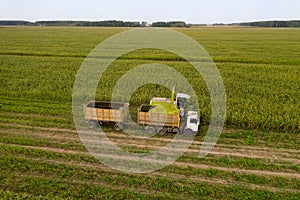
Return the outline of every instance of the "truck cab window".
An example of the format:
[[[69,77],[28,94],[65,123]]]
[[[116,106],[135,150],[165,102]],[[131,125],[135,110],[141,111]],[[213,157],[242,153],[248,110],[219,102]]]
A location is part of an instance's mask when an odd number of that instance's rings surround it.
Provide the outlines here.
[[[195,123],[196,125],[198,121],[197,120],[197,119],[190,119],[190,123]]]

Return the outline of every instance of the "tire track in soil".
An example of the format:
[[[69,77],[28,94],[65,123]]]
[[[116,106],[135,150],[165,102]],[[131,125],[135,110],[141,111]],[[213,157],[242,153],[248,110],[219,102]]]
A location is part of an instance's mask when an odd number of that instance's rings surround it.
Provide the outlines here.
[[[256,170],[246,169],[221,167],[213,166],[205,164],[201,164],[191,163],[177,161],[172,164],[172,166],[187,167],[191,167],[199,169],[214,169],[222,171],[233,172],[245,174],[251,174],[265,176],[276,176],[290,178],[296,178],[300,179],[300,174],[296,173],[284,172],[278,172],[263,170]],[[57,153],[62,153],[67,154],[74,155],[93,156],[88,152],[81,151],[67,150],[57,148],[43,147],[30,146],[26,145],[22,145],[10,144],[0,143],[0,145],[3,145],[15,147],[20,147],[30,149],[35,149]],[[115,159],[128,161],[129,159],[132,161],[141,161],[136,159],[136,160],[131,157],[114,155],[102,154],[97,154],[98,156]],[[168,162],[160,161],[153,159],[143,159],[142,161],[145,162],[150,163],[165,164],[169,164]]]
[[[287,153],[294,153],[298,155],[300,154],[300,150],[292,149],[284,149],[268,147],[253,146],[245,145],[240,145],[220,144],[216,144],[216,146],[221,147],[225,147],[233,149],[240,148],[252,150],[262,150],[272,152],[277,151],[282,153],[286,152]],[[78,135],[77,131],[72,129],[52,128],[41,127],[37,126],[32,126],[26,125],[2,123],[0,121],[0,125],[5,125],[9,127],[14,127],[14,126],[22,128],[35,129],[52,132],[59,132],[64,133],[64,135],[67,133],[73,133],[68,135],[68,137],[74,134],[75,138],[79,138]],[[104,134],[109,138],[111,137],[120,138],[131,139],[135,140],[139,139],[142,140],[146,140],[150,142],[156,142],[154,141],[160,142],[164,142],[168,143],[172,141],[172,139],[166,138],[157,138],[139,137],[131,136],[121,133],[120,133],[109,132]],[[204,142],[198,141],[194,141],[192,145],[197,145],[202,146]],[[183,140],[181,140],[181,142],[186,142]]]
[[[213,151],[209,153],[210,155],[223,156],[239,157],[252,158],[264,159],[273,160],[278,160],[283,161],[290,162],[297,165],[300,164],[300,159],[293,158],[289,158],[290,154],[279,152],[274,153],[262,151],[252,150],[254,151],[239,149],[239,151],[244,151],[242,152],[237,152],[229,148],[214,147]],[[162,145],[159,146],[146,144],[142,144],[139,142],[135,140],[127,140],[125,144],[123,140],[122,141],[118,141],[114,140],[115,145],[116,145],[122,148],[130,147],[155,151],[159,150],[162,146]],[[39,134],[29,134],[32,136],[42,138],[53,139],[61,141],[62,143],[69,142],[77,142],[79,146],[81,144],[82,144],[80,139],[78,138],[68,138],[64,136],[53,136],[53,134],[47,134],[43,133],[43,135]],[[185,151],[185,149],[179,149],[181,148],[175,149],[179,152],[180,151],[195,155],[199,154],[200,146],[199,148],[195,147],[191,147]],[[28,136],[28,134],[24,133],[21,134],[24,135]],[[13,131],[10,133],[14,133]]]
[[[241,182],[229,180],[214,178],[203,178],[193,175],[191,176],[166,172],[153,172],[151,173],[145,173],[144,175],[150,178],[156,177],[168,178],[172,177],[172,179],[176,179],[178,181],[187,179],[193,182],[198,183],[202,183],[202,182],[210,184],[221,184],[226,186],[230,185],[231,186],[238,185],[246,188],[266,190],[272,192],[288,192],[299,193],[299,190],[287,188],[278,188],[271,186],[259,185],[251,183]],[[105,171],[106,172],[117,173],[119,172],[100,163],[98,164],[91,164],[79,162],[70,162],[54,160],[49,159],[45,160],[38,158],[31,158],[29,159],[37,162],[41,162],[45,164],[54,165],[52,164],[61,165],[83,169],[87,168],[89,169]],[[85,180],[85,181],[76,180],[72,180],[72,182],[88,184],[95,185],[99,185],[98,181]],[[118,189],[123,189],[129,186],[122,186],[108,185],[114,187],[111,188]],[[144,194],[149,194],[146,189],[139,188],[138,191]],[[136,190],[135,186],[130,189]],[[207,168],[203,167],[203,169],[211,169]],[[43,175],[39,177],[44,178]],[[22,156],[18,158],[23,158]],[[165,194],[164,192],[161,194]]]
[[[243,146],[240,146],[240,149],[233,150],[232,148],[227,148],[223,146],[217,145],[216,146],[210,154],[220,156],[227,156],[240,157],[253,158],[273,160],[279,160],[294,163],[292,164],[300,165],[300,159],[296,158],[289,158],[290,154],[294,152],[283,151],[285,152],[279,151],[271,151],[268,149],[262,149],[258,148],[250,150],[248,149],[243,149]],[[158,142],[156,143],[161,143],[161,140],[170,142],[172,139],[156,138],[146,138],[141,137],[141,138],[127,136],[123,135],[123,139],[117,138],[112,138],[112,140],[116,145],[121,146],[133,147],[138,148],[150,150],[157,150],[166,144],[154,145],[153,141]],[[59,136],[51,134],[43,133],[43,135],[28,133],[32,135],[38,136],[43,138],[69,140],[77,142],[81,141],[79,137],[70,137],[64,134]],[[195,154],[199,152],[200,148],[199,144],[203,144],[204,143],[195,141],[187,151],[188,153]],[[108,133],[111,135],[121,136],[114,133]],[[184,151],[184,149],[176,149],[179,151]],[[127,138],[126,143],[124,143],[124,138]],[[150,140],[152,145],[146,144],[150,142]],[[299,153],[295,155],[300,155]],[[145,144],[140,144],[143,143]]]

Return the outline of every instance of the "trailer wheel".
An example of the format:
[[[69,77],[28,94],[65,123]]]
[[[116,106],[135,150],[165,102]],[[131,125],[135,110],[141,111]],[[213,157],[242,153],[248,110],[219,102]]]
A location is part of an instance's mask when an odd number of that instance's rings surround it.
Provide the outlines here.
[[[155,131],[155,127],[151,126],[148,126],[146,129],[147,133],[152,134],[153,134],[157,131]]]
[[[193,131],[190,129],[188,129],[184,131],[184,136],[189,137],[191,137],[195,135]]]
[[[119,131],[123,130],[123,124],[119,123],[117,123],[114,125],[114,129],[117,131]]]
[[[167,133],[167,129],[168,128],[164,127],[160,129],[159,130],[159,134],[161,135],[165,135]]]
[[[87,124],[88,128],[93,129],[97,127],[98,123],[99,122],[93,121],[88,121]]]

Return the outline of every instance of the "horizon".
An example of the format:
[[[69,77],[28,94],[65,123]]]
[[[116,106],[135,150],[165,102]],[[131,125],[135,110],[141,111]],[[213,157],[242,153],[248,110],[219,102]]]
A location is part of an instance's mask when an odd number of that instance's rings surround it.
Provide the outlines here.
[[[132,22],[140,22],[138,23],[146,22],[145,20],[137,21],[131,21],[119,19],[118,20],[116,19],[98,20],[76,20],[64,19],[46,20],[30,21],[23,19],[0,19],[0,21],[9,21],[13,22],[14,21],[18,21],[34,23],[39,22],[55,21],[76,22],[74,21],[85,22],[92,22],[111,21],[115,21]],[[279,21],[300,21],[300,19],[290,19],[286,20],[282,19],[266,19],[268,20],[250,21],[240,21],[236,22],[220,23],[203,23],[199,22],[193,23],[189,23],[185,21],[173,20],[175,21],[161,21],[147,22],[148,24],[152,24],[158,22],[176,22],[176,21],[180,22],[184,22],[187,24],[195,25],[200,24],[207,24],[205,25],[214,24],[229,24],[248,23],[258,22]]]
[[[79,0],[46,0],[42,1],[36,0],[21,1],[15,0],[3,1],[0,10],[0,20],[4,20],[8,19],[15,20],[22,20],[31,22],[42,21],[66,21],[105,21],[109,20],[136,21],[140,22],[145,21],[149,23],[164,21],[183,21],[190,24],[238,23],[245,22],[268,21],[287,21],[300,19],[300,1],[294,0],[264,0],[266,1],[252,0],[241,1],[235,0],[217,0],[207,1],[189,0],[185,1],[175,0],[163,0],[165,1],[154,0],[150,2],[145,0],[129,0],[125,1],[113,0],[109,1],[99,0],[89,0],[85,1]]]

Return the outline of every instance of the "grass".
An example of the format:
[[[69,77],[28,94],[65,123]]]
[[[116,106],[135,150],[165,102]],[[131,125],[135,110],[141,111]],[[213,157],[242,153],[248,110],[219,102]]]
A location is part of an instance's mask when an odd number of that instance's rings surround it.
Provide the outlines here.
[[[1,159],[2,163],[8,167],[3,171],[15,172],[5,179],[7,186],[13,185],[18,183],[18,188],[13,189],[15,191],[19,190],[27,192],[31,195],[41,195],[50,194],[50,191],[60,191],[56,193],[57,197],[66,197],[66,192],[71,196],[79,198],[89,198],[84,195],[92,197],[100,196],[104,198],[106,194],[101,188],[107,189],[113,198],[121,198],[131,193],[136,197],[140,195],[149,198],[155,198],[163,196],[174,198],[175,193],[178,198],[182,198],[187,195],[191,198],[195,198],[201,196],[212,197],[220,199],[225,192],[230,197],[236,195],[240,195],[240,199],[248,195],[260,197],[275,197],[273,192],[251,189],[240,186],[223,185],[189,181],[182,178],[171,178],[162,176],[142,175],[131,175],[113,172],[102,172],[96,169],[76,168],[59,164],[45,164],[42,166],[40,162],[34,162],[30,160],[22,159]],[[296,193],[285,194],[281,192],[276,192],[276,196],[281,197],[287,197],[291,198],[296,197]],[[90,191],[83,193],[81,192],[84,187],[90,188]],[[246,176],[246,179],[254,179],[256,177]],[[241,176],[239,179],[245,179],[245,176]],[[150,190],[156,193],[146,193]],[[25,183],[20,181],[25,179]],[[210,177],[212,177],[209,172],[207,171]],[[258,177],[255,182],[257,185]],[[274,178],[273,181],[279,181]],[[70,180],[76,180],[74,183]],[[269,181],[260,181],[264,183]],[[9,165],[4,162],[9,162]]]
[[[299,132],[299,112],[293,112],[300,107],[299,98],[299,66],[300,61],[297,55],[297,44],[299,40],[299,29],[213,29],[178,29],[193,38],[206,48],[216,63],[223,78],[228,99],[226,125],[238,128],[261,128],[275,130],[288,130],[292,132]],[[0,43],[1,73],[6,75],[1,77],[1,98],[10,100],[14,98],[18,101],[23,100],[34,102],[46,102],[69,106],[71,101],[72,89],[76,74],[85,56],[100,42],[112,35],[125,29],[72,28],[67,31],[63,28],[21,28],[15,27],[1,29],[0,35],[4,39]],[[97,98],[101,100],[109,100],[114,85],[121,76],[128,70],[138,65],[155,62],[168,65],[174,68],[188,78],[197,93],[203,124],[207,125],[210,119],[210,102],[206,86],[201,77],[195,72],[191,66],[175,55],[162,51],[149,49],[130,53],[125,55],[115,62],[108,68],[99,84]],[[170,92],[161,87],[145,86],[131,98],[131,103],[137,107],[143,103],[148,103],[153,96],[170,96]],[[1,102],[1,109],[5,111],[16,111],[16,108]],[[51,108],[43,113],[55,112],[64,115],[66,111],[60,112]],[[30,106],[25,108],[20,105],[17,110],[34,109]],[[68,118],[71,118],[71,110],[67,109]],[[42,112],[45,108],[35,108],[38,112]],[[19,49],[17,55],[14,49]],[[46,55],[39,56],[39,52]],[[23,73],[14,73],[19,70]],[[84,38],[89,36],[89,40]]]
[[[227,106],[226,130],[221,136],[215,149],[216,153],[202,159],[197,157],[210,117],[210,102],[205,83],[192,67],[181,58],[168,52],[152,49],[139,50],[122,56],[109,67],[98,84],[97,99],[108,100],[115,82],[127,71],[140,64],[157,63],[165,64],[179,71],[190,81],[196,92],[201,110],[201,131],[190,149],[195,151],[185,153],[178,161],[179,165],[172,165],[151,174],[129,174],[116,171],[106,167],[88,153],[75,131],[72,115],[72,89],[77,71],[86,56],[95,46],[108,37],[127,29],[118,28],[11,27],[6,27],[0,29],[0,95],[0,199],[196,199],[298,199],[299,195],[299,157],[300,132],[299,99],[300,80],[299,57],[300,29],[230,28],[194,28],[177,30],[192,37],[206,49],[216,64],[223,78],[228,99]],[[135,153],[146,152],[161,147],[173,139],[174,135],[156,136],[148,140],[129,137],[122,132],[114,133],[112,127],[105,125],[104,130],[109,133],[109,138],[121,148]],[[149,84],[136,90],[130,101],[130,110],[136,111],[140,104],[149,102],[152,97],[157,96],[170,97],[170,90],[153,84]],[[250,157],[258,152],[261,158]],[[262,173],[256,174],[250,171],[256,170]],[[232,152],[241,154],[233,156]]]

